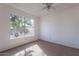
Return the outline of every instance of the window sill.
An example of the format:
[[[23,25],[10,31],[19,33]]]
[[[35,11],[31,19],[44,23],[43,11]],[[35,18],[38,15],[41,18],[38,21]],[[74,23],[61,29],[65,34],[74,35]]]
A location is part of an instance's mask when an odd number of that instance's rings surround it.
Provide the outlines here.
[[[25,35],[23,36],[16,37],[14,38],[9,38],[13,40],[15,39],[19,39],[23,38],[34,37],[34,35]]]

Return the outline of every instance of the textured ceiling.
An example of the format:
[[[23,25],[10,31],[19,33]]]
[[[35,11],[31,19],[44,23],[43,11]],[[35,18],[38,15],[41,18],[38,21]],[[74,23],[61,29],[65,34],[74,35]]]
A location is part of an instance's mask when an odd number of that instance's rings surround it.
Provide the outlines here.
[[[23,11],[25,11],[25,12],[35,16],[39,16],[39,17],[44,13],[45,13],[43,9],[43,8],[46,6],[41,3],[8,3],[10,4],[6,4],[11,6],[17,8]],[[74,6],[78,5],[79,7],[79,4],[73,3],[62,3],[64,4],[60,3],[54,3],[51,8],[51,10],[54,10],[59,11],[64,10],[73,6]]]

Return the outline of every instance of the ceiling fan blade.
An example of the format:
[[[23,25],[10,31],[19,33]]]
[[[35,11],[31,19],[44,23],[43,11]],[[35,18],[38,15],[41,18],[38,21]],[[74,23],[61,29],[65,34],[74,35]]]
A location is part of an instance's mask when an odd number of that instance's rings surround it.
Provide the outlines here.
[[[41,3],[44,4],[46,6],[50,6],[54,4],[55,3]]]
[[[43,9],[47,9],[47,10],[51,8],[51,5],[52,7],[54,3],[41,3],[44,5]]]
[[[56,7],[55,6],[51,6],[50,9],[56,10]]]

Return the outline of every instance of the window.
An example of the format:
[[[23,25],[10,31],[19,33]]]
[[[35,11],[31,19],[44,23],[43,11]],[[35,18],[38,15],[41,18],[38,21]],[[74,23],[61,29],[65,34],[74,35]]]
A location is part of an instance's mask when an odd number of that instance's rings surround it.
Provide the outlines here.
[[[15,15],[10,15],[10,32],[11,30],[10,34],[10,38],[13,39],[19,37],[29,36],[33,36],[34,34],[34,20],[28,17],[24,17]]]

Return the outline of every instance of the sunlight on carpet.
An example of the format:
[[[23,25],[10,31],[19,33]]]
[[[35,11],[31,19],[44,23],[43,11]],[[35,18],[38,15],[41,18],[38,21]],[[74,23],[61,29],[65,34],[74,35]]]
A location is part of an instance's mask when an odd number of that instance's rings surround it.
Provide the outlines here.
[[[40,46],[36,44],[32,46],[27,48],[26,49],[19,52],[13,55],[16,56],[46,56],[46,55],[43,50],[39,47]]]

